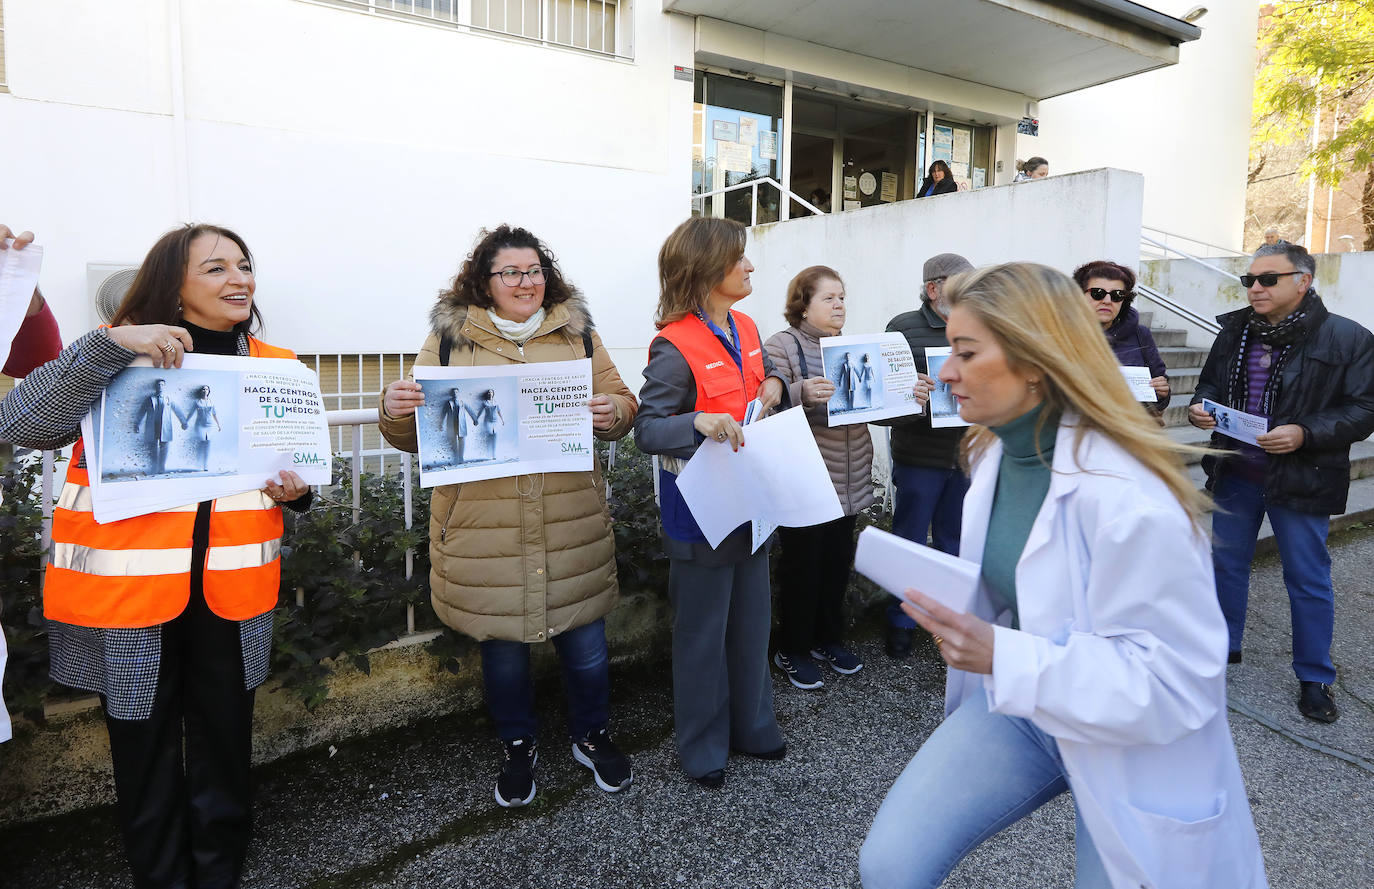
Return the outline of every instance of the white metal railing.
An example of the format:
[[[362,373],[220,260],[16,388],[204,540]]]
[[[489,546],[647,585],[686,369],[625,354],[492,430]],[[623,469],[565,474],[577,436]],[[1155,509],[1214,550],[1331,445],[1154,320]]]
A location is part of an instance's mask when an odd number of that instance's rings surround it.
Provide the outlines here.
[[[1158,248],[1163,251],[1158,258],[1167,259],[1171,253],[1233,281],[1239,283],[1239,277],[1191,253],[1169,245],[1167,242],[1158,240],[1146,234],[1143,229],[1140,239],[1143,244],[1148,244]]]
[[[403,19],[420,20],[480,32],[495,33],[543,44],[571,48],[619,58],[633,58],[633,0],[308,0],[314,2]]]
[[[1142,241],[1148,241],[1151,245],[1164,251],[1162,258],[1166,258],[1169,252],[1214,258],[1241,256],[1246,255],[1241,251],[1193,238],[1172,233],[1142,225]]]
[[[816,215],[827,215],[823,211],[783,186],[771,177],[760,177],[708,192],[691,194],[692,203],[728,193],[749,189],[751,197],[750,205],[751,226],[758,224],[758,185],[770,185],[779,191],[779,208],[783,208],[783,202],[788,199],[795,201]],[[705,213],[704,204],[701,212]]]
[[[1135,289],[1138,294],[1154,304],[1171,312],[1205,331],[1212,336],[1216,336],[1222,328],[1214,320],[1201,315],[1184,305],[1146,286],[1138,284]]]

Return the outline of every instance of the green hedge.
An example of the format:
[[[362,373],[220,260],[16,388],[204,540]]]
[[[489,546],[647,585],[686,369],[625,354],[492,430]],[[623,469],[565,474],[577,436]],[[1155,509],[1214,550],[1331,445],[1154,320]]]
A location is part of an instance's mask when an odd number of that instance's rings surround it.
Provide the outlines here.
[[[407,532],[404,521],[402,476],[363,474],[359,522],[353,522],[350,461],[339,461],[340,485],[316,496],[310,510],[302,514],[286,513],[281,597],[276,609],[273,676],[311,708],[325,700],[334,666],[346,662],[367,673],[370,669],[369,651],[405,634],[407,605],[415,605],[417,631],[441,627],[429,603],[429,492],[413,477],[413,528]],[[45,700],[59,689],[47,677],[47,635],[42,617],[39,584],[43,559],[40,550],[41,514],[37,492],[40,464],[32,460],[8,465],[1,479],[5,503],[0,508],[0,617],[9,651],[3,694],[11,712],[41,725]],[[660,542],[649,459],[627,438],[619,444],[616,465],[607,473],[620,579],[625,590],[654,590],[666,595],[667,563]],[[456,672],[460,658],[474,645],[469,639],[446,629],[427,646],[438,666]],[[415,547],[412,579],[405,579],[405,553]]]

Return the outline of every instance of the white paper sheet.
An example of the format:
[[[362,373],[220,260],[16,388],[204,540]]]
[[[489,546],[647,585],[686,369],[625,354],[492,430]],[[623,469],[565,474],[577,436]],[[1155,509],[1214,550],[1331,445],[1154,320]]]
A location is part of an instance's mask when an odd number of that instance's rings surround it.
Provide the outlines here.
[[[1157,394],[1150,384],[1152,378],[1149,367],[1137,366],[1122,366],[1121,370],[1135,400],[1151,404],[1157,404]]]
[[[279,471],[292,470],[309,485],[328,484],[332,479],[331,450],[326,417],[316,373],[299,361],[288,359],[187,355],[181,368],[154,368],[147,359],[137,359],[112,380],[82,425],[94,516],[102,523],[261,489],[269,478],[276,479]]]
[[[425,392],[426,402],[416,413],[421,487],[547,472],[592,471],[594,436],[588,402],[594,392],[590,359],[570,361],[467,367],[415,367],[414,376]]]
[[[1213,416],[1216,421],[1215,432],[1258,447],[1257,437],[1268,432],[1268,422],[1266,418],[1237,410],[1217,403],[1208,399],[1204,399],[1201,403],[1205,411]]]
[[[11,722],[1,693],[0,695],[0,744],[11,739],[12,733]],[[2,629],[0,629],[0,689],[3,689],[3,680],[7,657],[7,646]]]
[[[900,332],[878,334],[826,337],[820,339],[825,377],[835,383],[835,392],[828,403],[828,426],[875,422],[887,418],[920,414],[924,409],[913,393],[917,378],[917,371],[908,342]]]
[[[943,364],[951,354],[951,347],[926,347],[927,374],[937,382],[930,396],[929,404],[932,427],[939,428],[971,425],[960,417],[957,404],[951,393],[949,384],[939,381],[939,373]]]
[[[12,343],[25,317],[38,281],[43,257],[43,247],[31,243],[22,250],[12,249],[13,239],[5,239],[7,249],[0,251],[0,367],[7,363]]]
[[[741,524],[753,522],[753,547],[756,551],[776,526],[803,527],[834,520],[843,516],[843,510],[802,409],[794,408],[748,425],[743,447],[733,452],[729,444],[710,440],[703,442],[677,479],[678,488],[710,545],[716,547]]]
[[[969,611],[975,595],[981,569],[977,564],[913,542],[871,526],[864,529],[859,536],[855,560],[855,569],[901,600],[905,590],[911,588],[960,613]]]

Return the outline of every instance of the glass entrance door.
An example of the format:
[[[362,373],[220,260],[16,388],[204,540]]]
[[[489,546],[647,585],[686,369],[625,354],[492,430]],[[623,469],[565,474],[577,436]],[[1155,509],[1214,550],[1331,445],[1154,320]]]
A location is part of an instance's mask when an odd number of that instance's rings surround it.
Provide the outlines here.
[[[990,183],[989,171],[992,153],[992,142],[990,129],[951,121],[936,119],[933,123],[929,161],[942,160],[948,163],[961,191],[982,187]]]
[[[923,120],[918,113],[870,105],[860,105],[815,94],[794,97],[791,149],[791,190],[827,212],[879,205],[913,197],[916,168],[916,136]],[[790,209],[793,216],[808,215],[808,211],[794,201]]]
[[[730,186],[765,177],[780,180],[780,137],[782,110],[782,89],[778,86],[708,73],[699,73],[695,80],[696,102],[694,109],[693,193],[712,196],[693,201],[693,215],[724,216],[746,224],[776,221],[779,217],[779,192],[774,186],[765,184],[757,187],[758,207],[753,207],[753,189],[742,188],[721,194],[711,194]]]

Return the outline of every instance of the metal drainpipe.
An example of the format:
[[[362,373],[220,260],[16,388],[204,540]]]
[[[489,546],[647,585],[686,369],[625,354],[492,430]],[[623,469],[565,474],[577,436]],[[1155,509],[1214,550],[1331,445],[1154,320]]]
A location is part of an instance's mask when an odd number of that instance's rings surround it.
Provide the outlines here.
[[[172,108],[175,204],[176,212],[180,221],[189,222],[191,218],[189,191],[189,170],[185,91],[185,75],[183,62],[182,5],[181,0],[168,0],[169,76]]]

